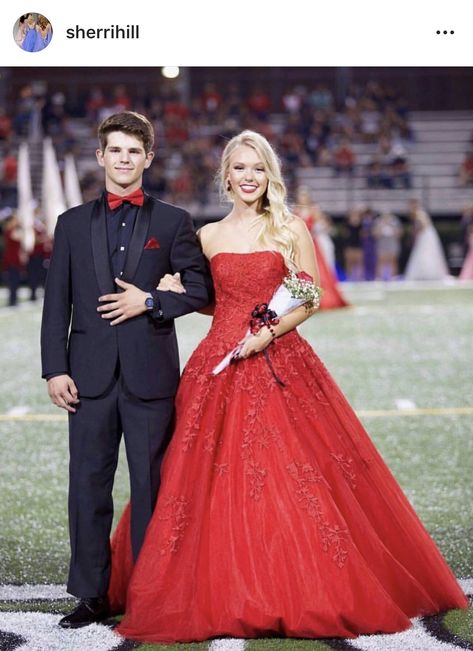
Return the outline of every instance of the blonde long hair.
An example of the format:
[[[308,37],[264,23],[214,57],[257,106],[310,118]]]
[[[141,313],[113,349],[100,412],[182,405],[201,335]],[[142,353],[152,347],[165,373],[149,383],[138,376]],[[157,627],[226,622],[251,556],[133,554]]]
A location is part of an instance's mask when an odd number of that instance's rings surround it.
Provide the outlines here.
[[[259,217],[259,229],[255,240],[262,248],[266,247],[279,251],[283,256],[287,267],[292,270],[296,269],[295,258],[296,254],[295,235],[288,225],[294,218],[287,206],[286,201],[287,191],[282,177],[280,162],[274,150],[266,138],[257,132],[246,130],[231,139],[227,144],[222,154],[220,170],[218,174],[220,185],[220,191],[223,198],[233,202],[233,194],[227,183],[227,178],[231,157],[236,148],[243,145],[253,148],[263,162],[268,181],[267,189],[262,198],[262,213]]]

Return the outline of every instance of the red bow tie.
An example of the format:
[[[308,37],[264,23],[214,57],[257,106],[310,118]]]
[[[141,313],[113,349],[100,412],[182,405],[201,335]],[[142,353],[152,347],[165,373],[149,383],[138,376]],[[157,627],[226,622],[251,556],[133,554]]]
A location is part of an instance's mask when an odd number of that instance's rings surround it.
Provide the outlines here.
[[[131,193],[127,195],[123,196],[118,195],[108,192],[107,199],[110,210],[114,210],[123,204],[123,202],[128,202],[133,205],[142,206],[144,202],[144,194],[142,189],[138,187],[138,189]]]

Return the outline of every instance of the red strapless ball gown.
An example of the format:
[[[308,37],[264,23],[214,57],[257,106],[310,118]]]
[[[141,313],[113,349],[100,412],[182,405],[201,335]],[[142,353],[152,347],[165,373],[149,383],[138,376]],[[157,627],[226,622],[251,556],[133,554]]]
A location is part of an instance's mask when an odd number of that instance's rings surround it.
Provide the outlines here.
[[[138,560],[133,569],[129,539],[129,513],[126,509],[112,541],[112,575],[110,594],[113,608],[126,611],[117,631],[127,638],[154,642],[195,641],[224,636],[243,638],[285,636],[300,638],[347,637],[378,632],[397,632],[410,626],[410,617],[468,605],[457,581],[336,384],[307,342],[294,330],[275,341],[269,348],[272,365],[286,387],[277,384],[262,354],[236,363],[214,377],[210,371],[246,333],[249,315],[256,303],[269,300],[286,273],[281,254],[265,251],[248,254],[219,253],[211,261],[216,293],[216,310],[211,329],[187,363],[177,395],[177,423],[164,463],[160,496]]]

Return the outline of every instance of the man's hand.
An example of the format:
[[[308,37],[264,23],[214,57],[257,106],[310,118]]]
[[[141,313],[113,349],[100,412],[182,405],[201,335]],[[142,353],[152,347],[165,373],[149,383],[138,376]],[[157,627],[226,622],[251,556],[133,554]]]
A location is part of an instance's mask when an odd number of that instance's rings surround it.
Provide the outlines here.
[[[118,286],[124,289],[122,293],[104,295],[99,297],[99,302],[107,302],[107,304],[99,306],[97,310],[104,319],[113,319],[111,326],[115,325],[146,312],[145,299],[150,295],[132,284],[123,281],[115,277],[115,281]]]
[[[179,271],[174,274],[175,275],[166,274],[160,279],[159,284],[156,289],[162,291],[169,291],[180,294],[186,293],[186,290],[182,284]]]
[[[78,398],[78,391],[74,382],[70,376],[66,374],[53,377],[47,383],[49,397],[55,405],[66,410],[71,413],[75,413],[76,409],[72,405],[78,404],[80,402]]]

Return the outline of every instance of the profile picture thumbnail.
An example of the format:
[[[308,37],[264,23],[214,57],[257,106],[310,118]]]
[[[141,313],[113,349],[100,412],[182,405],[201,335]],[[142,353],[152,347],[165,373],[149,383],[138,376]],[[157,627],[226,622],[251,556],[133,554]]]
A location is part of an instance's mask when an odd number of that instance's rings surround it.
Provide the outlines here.
[[[21,15],[15,22],[13,32],[14,39],[18,46],[23,50],[29,52],[37,52],[46,48],[51,41],[53,33],[51,22],[44,15],[35,12],[31,12]]]

